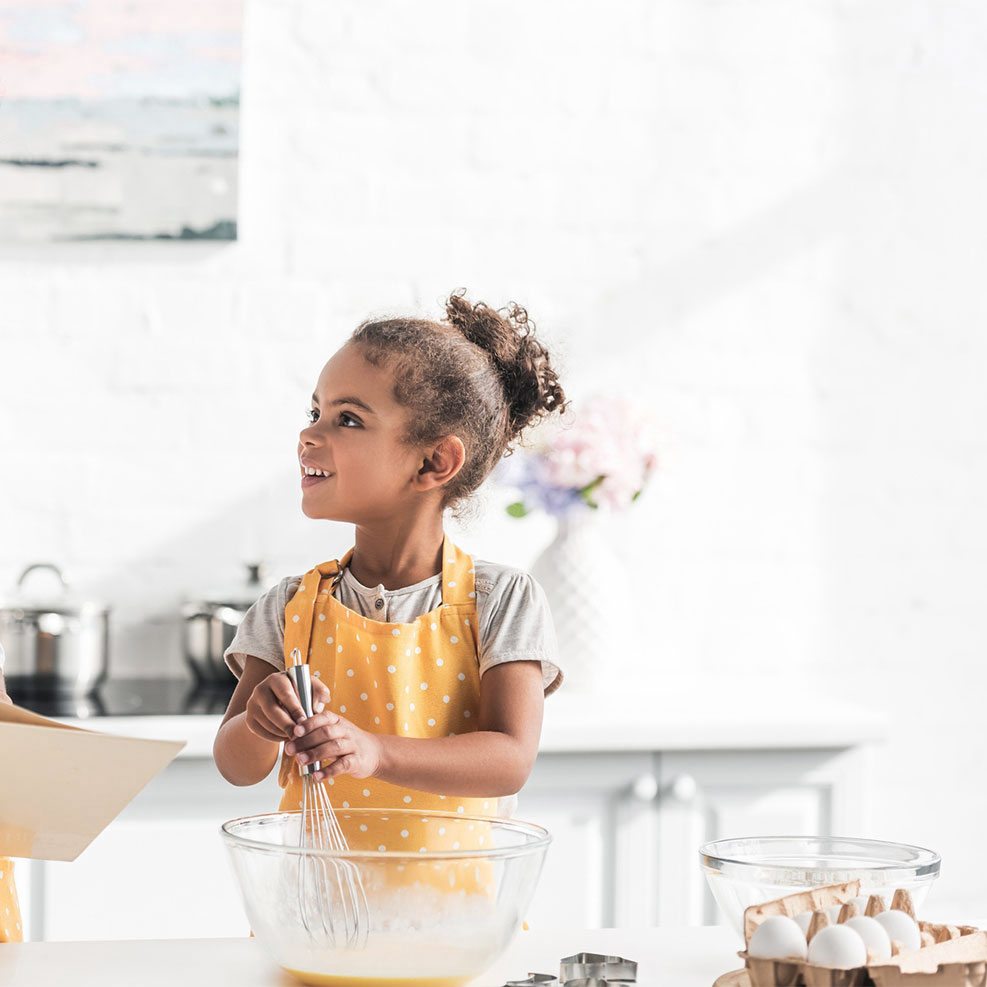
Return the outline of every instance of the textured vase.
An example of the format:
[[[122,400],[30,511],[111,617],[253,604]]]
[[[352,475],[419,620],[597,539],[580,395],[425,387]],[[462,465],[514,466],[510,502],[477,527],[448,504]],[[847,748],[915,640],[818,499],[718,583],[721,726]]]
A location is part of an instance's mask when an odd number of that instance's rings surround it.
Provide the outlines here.
[[[619,663],[623,637],[620,631],[625,616],[617,598],[621,581],[618,561],[605,532],[602,519],[594,513],[586,512],[560,518],[556,536],[532,565],[531,573],[544,589],[550,605],[558,640],[560,661],[565,677],[564,691],[589,692],[603,688],[612,677],[615,665]]]

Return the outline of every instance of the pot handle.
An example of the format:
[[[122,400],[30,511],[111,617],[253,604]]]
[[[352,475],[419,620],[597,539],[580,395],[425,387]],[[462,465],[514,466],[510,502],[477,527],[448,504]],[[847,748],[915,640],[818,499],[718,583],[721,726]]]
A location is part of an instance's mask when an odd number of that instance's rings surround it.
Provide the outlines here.
[[[58,566],[50,563],[34,563],[25,568],[18,579],[16,587],[21,588],[26,579],[31,572],[37,570],[46,569],[54,572],[57,576],[64,591],[68,591],[68,584],[62,572]]]

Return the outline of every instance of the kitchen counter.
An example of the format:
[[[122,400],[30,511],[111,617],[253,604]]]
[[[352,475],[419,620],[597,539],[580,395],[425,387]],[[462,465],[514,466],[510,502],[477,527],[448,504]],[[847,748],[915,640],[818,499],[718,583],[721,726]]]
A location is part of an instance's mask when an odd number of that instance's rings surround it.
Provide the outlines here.
[[[713,684],[674,682],[652,696],[562,693],[547,699],[540,751],[548,753],[643,751],[761,750],[814,749],[849,747],[882,740],[886,731],[886,715],[814,694],[805,697],[790,689],[767,690],[757,683],[717,681]],[[208,714],[59,717],[60,722],[95,730],[146,738],[184,740],[188,743],[180,757],[211,757],[213,741],[222,718],[221,712]]]
[[[171,987],[214,987],[231,983],[241,987],[288,987],[297,983],[278,969],[255,941],[247,939],[188,939],[145,941],[32,943],[0,946],[0,982],[7,987],[54,987],[65,983],[77,987]],[[717,927],[520,932],[500,962],[474,982],[474,987],[500,987],[508,980],[526,979],[529,972],[557,973],[560,958],[582,950],[621,955],[639,962],[638,981],[644,987],[710,987],[719,975],[742,965],[736,954],[739,942],[733,930]]]

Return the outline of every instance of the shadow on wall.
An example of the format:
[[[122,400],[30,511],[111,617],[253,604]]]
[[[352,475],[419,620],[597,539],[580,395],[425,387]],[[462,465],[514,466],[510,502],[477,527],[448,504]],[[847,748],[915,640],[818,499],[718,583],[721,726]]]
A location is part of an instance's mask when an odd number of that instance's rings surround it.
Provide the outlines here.
[[[850,233],[863,219],[849,165],[834,167],[815,181],[797,188],[730,227],[687,250],[632,281],[610,287],[577,318],[587,329],[587,349],[586,358],[592,357],[594,347],[608,354],[613,352],[614,335],[598,332],[599,325],[638,327],[644,320],[651,329],[649,335],[667,340],[673,328],[687,321],[690,315],[729,295],[734,289],[759,279],[762,275],[838,235]],[[585,361],[587,366],[597,366],[596,361]]]

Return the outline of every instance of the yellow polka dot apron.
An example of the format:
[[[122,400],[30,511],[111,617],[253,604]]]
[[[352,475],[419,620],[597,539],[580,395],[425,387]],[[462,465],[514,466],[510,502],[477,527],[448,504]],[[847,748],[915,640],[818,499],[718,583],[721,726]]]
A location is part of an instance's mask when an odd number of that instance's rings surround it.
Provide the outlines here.
[[[18,942],[22,941],[21,917],[13,877],[13,863],[9,858],[0,857],[0,942]]]
[[[473,559],[445,538],[442,553],[442,603],[410,623],[378,622],[342,605],[331,593],[354,554],[351,549],[340,561],[329,561],[306,573],[285,611],[284,652],[287,666],[296,648],[330,690],[330,708],[366,731],[415,738],[438,738],[477,730],[480,687]],[[428,812],[448,812],[469,816],[490,816],[496,812],[497,797],[481,798],[429,793],[369,778],[363,780],[344,775],[326,780],[327,792],[352,849],[407,852],[480,849],[489,844],[489,828],[482,824],[444,825],[441,817],[429,819]],[[302,782],[294,758],[284,754],[280,767],[281,811],[297,810],[302,804]],[[371,831],[346,826],[345,809],[378,808],[414,810],[415,816],[374,816]],[[455,879],[456,889],[489,892],[487,868],[470,867]],[[453,881],[445,868],[442,881]]]

